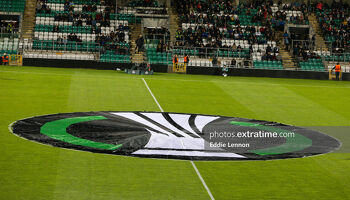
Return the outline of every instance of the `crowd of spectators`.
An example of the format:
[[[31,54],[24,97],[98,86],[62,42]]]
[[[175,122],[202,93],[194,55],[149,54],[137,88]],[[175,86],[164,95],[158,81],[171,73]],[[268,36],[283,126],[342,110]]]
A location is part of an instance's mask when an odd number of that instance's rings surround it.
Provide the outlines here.
[[[178,0],[176,4],[177,11],[180,15],[181,24],[182,23],[198,24],[195,27],[191,26],[186,29],[177,29],[176,36],[177,41],[175,46],[197,47],[204,48],[231,48],[231,47],[221,41],[224,39],[239,40],[248,40],[249,45],[256,44],[266,44],[268,40],[273,40],[275,37],[275,32],[271,27],[271,20],[269,20],[268,16],[272,16],[272,11],[267,9],[273,2],[257,1],[247,4],[240,4],[238,7],[228,0],[224,1],[213,0],[203,1],[198,1],[192,0],[188,1],[182,0]],[[263,26],[242,26],[240,17],[241,15],[252,16],[251,23],[258,23]],[[240,46],[233,46],[232,48],[235,49],[241,50]],[[252,12],[253,8],[257,12],[253,16]]]
[[[261,60],[272,61],[279,61],[280,59],[279,55],[278,57],[279,49],[277,47],[273,47],[269,45],[266,48],[265,52],[262,53],[264,53],[261,58]],[[260,48],[258,51],[259,52],[261,52]]]
[[[203,45],[208,47],[217,48],[223,48],[222,39],[243,40],[248,40],[248,44],[266,44],[268,40],[272,40],[274,37],[274,32],[271,28],[267,27],[256,27],[252,26],[242,27],[238,25],[234,27],[228,27],[222,30],[215,25],[210,26],[208,25],[199,25],[194,28],[191,27],[185,30],[179,29],[176,33],[176,37],[181,45],[186,46],[199,46]],[[207,42],[207,44],[202,43],[204,38]]]
[[[111,34],[103,34],[96,37],[96,43],[100,45],[101,47],[101,53],[105,53],[107,50],[112,51],[116,54],[124,55],[128,55],[129,53],[129,45],[131,44],[127,44],[123,43],[124,39],[123,38],[124,36],[120,34],[120,35],[117,34],[113,32],[109,33]],[[69,37],[58,37],[57,42],[57,44],[61,44],[65,45],[69,42],[75,42],[79,43],[84,42],[74,33],[72,33],[67,36]]]
[[[119,30],[117,31],[113,31],[109,34],[101,34],[96,36],[96,42],[100,44],[101,45],[103,45],[109,42],[122,43],[125,41],[125,32],[123,31],[119,31]]]
[[[108,0],[104,1],[105,8],[103,12],[98,12],[97,5],[98,0],[93,4],[87,4],[82,6],[82,11],[75,11],[75,5],[73,0],[66,0],[64,4],[64,12],[56,13],[53,20],[57,21],[72,22],[74,26],[82,26],[83,22],[86,22],[87,25],[96,26],[97,22],[102,27],[110,26],[110,14],[115,12],[115,6],[112,0]],[[47,0],[37,0],[37,12],[51,13],[51,10],[47,4]]]
[[[320,25],[323,32],[326,37],[333,38],[331,46],[335,52],[344,52],[345,48],[350,47],[350,18],[349,5],[341,1],[330,4],[318,2],[311,6],[298,1],[293,2],[289,4],[284,4],[281,0],[277,2],[278,11],[273,11],[275,6],[272,0],[259,0],[237,5],[232,0],[208,0],[204,1],[192,0],[175,0],[175,7],[180,18],[180,23],[191,24],[188,28],[179,28],[176,32],[176,41],[174,46],[192,47],[196,47],[200,49],[211,48],[228,48],[234,51],[239,51],[244,50],[240,45],[229,45],[222,40],[247,40],[251,51],[254,44],[267,44],[268,41],[276,41],[276,31],[283,31],[285,23],[305,24],[308,20],[306,16],[313,9],[319,12]],[[73,22],[73,26],[91,26],[91,33],[96,34],[96,43],[98,43],[106,49],[116,48],[118,52],[122,52],[126,49],[124,45],[118,45],[125,40],[125,31],[129,30],[128,26],[119,25],[114,31],[109,34],[102,34],[101,27],[110,27],[110,14],[114,13],[115,5],[113,0],[105,0],[107,7],[103,12],[98,12],[97,4],[88,5],[84,5],[81,12],[74,11],[76,6],[73,0],[66,0],[64,4],[65,13],[55,15],[55,21]],[[310,46],[296,43],[293,45],[292,40],[307,40],[310,38],[299,38],[298,35],[285,33],[283,35],[285,45],[287,50],[292,49],[293,55],[305,60],[318,57],[310,51]],[[167,29],[160,29],[154,28],[145,30],[145,39],[156,39],[160,40],[156,49],[157,52],[164,52],[170,49],[169,44],[170,34]],[[261,58],[264,60],[278,60],[278,48],[274,48],[268,47]],[[37,0],[37,12],[52,13],[51,9],[47,4],[47,0]],[[133,6],[156,7],[156,1],[152,0],[136,0],[131,2]],[[71,41],[81,42],[81,39],[74,34],[70,34],[66,40]],[[297,11],[302,14],[290,16],[286,14],[291,11]],[[241,24],[246,16],[250,16],[248,23]],[[54,32],[59,32],[60,26],[54,26]],[[315,43],[315,36],[312,36],[312,42]],[[2,29],[7,26],[1,25]]]
[[[50,14],[51,13],[51,9],[47,4],[47,0],[38,0],[36,6],[36,11],[42,13]]]
[[[283,4],[281,0],[277,3],[278,10],[274,14],[271,19],[271,23],[275,25],[279,30],[283,30],[284,24],[288,22],[288,23],[299,24],[303,24],[308,23],[308,19],[307,15],[308,11],[308,5],[303,2],[304,3],[300,3],[297,1],[293,2],[289,4]],[[299,11],[302,13],[299,15],[293,15],[287,16],[287,11]]]
[[[108,34],[102,33],[102,27],[110,27],[110,14],[114,13],[115,5],[115,1],[111,0],[105,0],[104,2],[105,8],[103,12],[98,12],[97,3],[100,1],[96,0],[91,4],[87,4],[82,6],[82,11],[76,11],[74,1],[72,0],[66,0],[64,4],[64,12],[56,13],[54,17],[54,21],[72,22],[73,26],[82,27],[80,26],[91,27],[90,31],[91,30],[90,34],[95,34],[96,36],[95,43],[101,46],[102,53],[108,50],[114,51],[118,54],[129,54],[129,44],[125,44],[126,32],[128,32],[130,28],[128,25],[120,24],[112,31]],[[72,33],[67,36],[63,38],[59,37],[56,42],[63,44],[67,44],[67,42],[75,42],[79,43],[83,42],[81,38],[76,35],[76,33]],[[47,4],[47,0],[37,0],[37,12],[51,13],[51,10]],[[53,28],[53,32],[60,32],[61,27],[56,24]]]
[[[320,25],[324,35],[326,39],[330,39],[332,49],[338,52],[343,52],[346,48],[350,47],[350,17],[349,4],[345,2],[343,3],[342,1],[338,2],[334,1],[331,5],[324,3],[319,2],[315,4],[315,8],[319,13]]]
[[[170,43],[165,43],[164,40],[161,40],[158,44],[156,50],[156,52],[167,52],[165,51],[169,50],[169,46],[167,45]]]
[[[8,21],[2,20],[1,19],[0,24],[1,33],[14,33],[18,32],[19,24],[19,22],[17,21]]]
[[[267,53],[263,55],[261,60],[272,61],[278,61],[279,60],[277,54],[275,53]]]
[[[146,39],[152,43],[152,41],[157,41],[156,52],[160,53],[161,52],[165,52],[169,50],[170,50],[170,32],[167,28],[157,27],[147,27],[149,28],[145,28],[144,31],[145,39]]]
[[[54,18],[55,21],[72,22],[74,26],[83,26],[83,22],[87,23],[86,24],[86,25],[90,25],[96,27],[97,23],[101,27],[106,27],[110,26],[110,13],[102,12],[97,13],[95,12],[91,14],[77,12],[75,13],[71,11],[68,13],[63,13],[55,15]]]
[[[158,28],[152,27],[148,27],[150,28],[145,28],[144,31],[146,39],[155,39],[166,40],[170,40],[170,32],[167,28],[163,28],[157,27]]]
[[[312,51],[308,48],[303,45],[295,45],[293,48],[293,55],[297,58],[302,61],[308,61],[310,59],[321,59],[321,57],[314,52]]]
[[[65,45],[69,42],[76,42],[80,43],[83,41],[74,33],[70,33],[67,37],[63,37],[63,38],[59,36],[57,39],[57,43],[59,44],[63,44]]]
[[[117,31],[113,31],[108,34],[97,34],[96,37],[95,42],[102,46],[103,46],[110,43],[124,43],[125,39],[125,32],[121,30],[115,30]],[[79,43],[84,42],[74,33],[70,33],[68,36],[67,41],[77,42]],[[63,41],[63,39],[59,37],[57,40],[59,41]]]
[[[110,43],[106,43],[106,44],[102,46],[101,53],[103,54],[107,52],[105,51],[111,51],[115,53],[113,54],[125,55],[129,55],[130,51],[129,46],[124,45],[120,43],[112,42]]]
[[[226,48],[225,44],[221,44],[223,39],[243,40],[248,40],[248,44],[265,44],[270,40],[275,40],[275,34],[276,30],[283,31],[285,23],[290,22],[299,24],[303,24],[307,19],[305,14],[308,12],[308,6],[304,3],[299,3],[283,4],[281,0],[277,4],[278,9],[276,13],[272,11],[273,1],[253,1],[249,3],[243,3],[236,6],[232,1],[226,0],[222,1],[216,0],[199,1],[193,0],[178,0],[176,3],[176,9],[180,16],[181,23],[197,24],[195,27],[191,26],[186,29],[179,28],[176,33],[177,45],[182,46],[199,47]],[[243,26],[241,17],[245,17],[250,16],[250,23],[255,25]],[[302,14],[287,16],[287,11],[297,11]],[[257,23],[262,26],[256,26]]]

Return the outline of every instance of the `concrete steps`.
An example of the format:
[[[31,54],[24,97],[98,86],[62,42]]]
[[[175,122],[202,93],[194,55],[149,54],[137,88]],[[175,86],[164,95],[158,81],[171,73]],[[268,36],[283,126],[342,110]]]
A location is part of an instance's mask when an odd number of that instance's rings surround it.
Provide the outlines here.
[[[169,10],[170,22],[170,40],[173,44],[176,40],[176,33],[177,29],[181,26],[179,22],[179,18],[175,11],[173,7],[171,7],[167,10]]]
[[[32,39],[34,34],[35,19],[36,9],[36,0],[27,0],[22,23],[22,38],[27,39]]]
[[[286,69],[296,69],[297,67],[292,57],[290,52],[283,49],[280,49],[280,54],[282,58],[283,67]]]
[[[144,62],[145,59],[144,52],[140,52],[140,53],[135,52],[136,46],[136,41],[141,33],[141,25],[139,24],[135,24],[132,26],[131,43],[130,51],[131,55],[131,61],[134,62]]]
[[[315,44],[316,42],[316,50],[328,51],[328,48],[324,39],[322,36],[323,34],[321,29],[319,25],[316,17],[314,13],[308,16],[308,17],[310,24],[314,30],[316,35],[315,40],[316,38]]]
[[[296,69],[297,67],[296,63],[294,61],[292,56],[290,52],[284,49],[286,48],[283,41],[283,32],[277,32],[276,35],[276,43],[279,49],[280,56],[282,57],[282,63],[284,68],[287,69]]]

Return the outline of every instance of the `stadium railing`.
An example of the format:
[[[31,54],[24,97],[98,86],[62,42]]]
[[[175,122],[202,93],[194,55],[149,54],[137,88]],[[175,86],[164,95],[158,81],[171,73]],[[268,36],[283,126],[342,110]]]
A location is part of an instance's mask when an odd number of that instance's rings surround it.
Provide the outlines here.
[[[106,47],[102,46],[98,43],[92,42],[84,42],[66,41],[68,42],[50,40],[46,41],[40,40],[28,40],[26,41],[21,41],[22,47],[21,45],[21,50],[27,54],[31,55],[36,56],[35,53],[39,53],[49,55],[43,57],[48,58],[69,59],[81,59],[80,55],[84,55],[88,54],[93,55],[93,60],[104,62],[121,63],[131,63],[129,51],[129,47],[126,48],[117,52]],[[61,56],[63,54],[73,54],[67,58],[68,57]],[[40,58],[43,58],[41,55]]]
[[[212,48],[206,47],[202,48],[198,47],[194,47],[174,46],[169,50],[162,52],[157,52],[156,44],[145,44],[147,57],[150,64],[165,64],[172,65],[173,60],[173,56],[177,55],[179,59],[179,63],[184,63],[183,59],[185,55],[189,55],[190,61],[187,66],[203,66],[207,67],[220,66],[224,66],[236,68],[244,68],[267,69],[283,69],[283,67],[280,56],[277,56],[277,60],[272,61],[272,60],[269,61],[260,59],[254,60],[252,59],[250,50],[248,49],[237,50],[235,51],[230,48]],[[218,60],[218,62],[213,64],[212,61],[215,56]]]
[[[20,35],[19,28],[12,28],[12,31],[5,30],[7,29],[4,27],[2,28],[0,28],[0,38],[18,38]]]
[[[136,23],[141,23],[143,17],[144,18],[165,18],[169,17],[168,14],[168,10],[167,8],[149,7],[122,7],[124,8],[119,8],[117,9],[117,13],[113,14],[111,14],[111,19],[123,20],[127,20],[128,22],[133,24]]]
[[[48,51],[54,51],[85,52],[97,52],[102,48],[100,44],[93,42],[83,42],[67,41],[67,42],[52,40],[39,40],[33,39],[35,40],[28,40],[28,43],[23,47],[25,51],[26,50]]]

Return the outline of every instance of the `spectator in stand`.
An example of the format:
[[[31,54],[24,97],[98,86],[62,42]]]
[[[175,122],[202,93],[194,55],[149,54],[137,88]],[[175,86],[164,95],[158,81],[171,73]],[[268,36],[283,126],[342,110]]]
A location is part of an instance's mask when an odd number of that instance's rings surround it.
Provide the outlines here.
[[[83,24],[83,22],[81,17],[80,15],[76,22],[76,26],[82,26]]]
[[[284,32],[283,36],[284,40],[284,43],[287,51],[289,51],[290,42],[289,35],[287,32]]]
[[[58,36],[57,40],[57,44],[62,44],[63,42],[63,41],[62,37]]]
[[[64,37],[63,42],[63,43],[65,46],[68,42],[67,37]]]
[[[321,12],[323,8],[323,3],[322,2],[318,2],[316,6],[317,9]]]
[[[139,37],[136,41],[136,47],[135,51],[139,52],[142,51],[143,51],[144,39],[142,35],[139,35]]]
[[[39,12],[41,11],[42,7],[42,5],[40,1],[37,1],[36,7],[36,11]]]
[[[218,67],[218,60],[215,54],[214,57],[212,59],[212,63],[213,67]]]
[[[276,53],[273,53],[272,60],[273,61],[277,61],[278,59]]]
[[[272,49],[269,44],[266,49],[266,53],[270,53],[272,50]]]
[[[158,43],[156,51],[159,52],[163,52],[162,47],[161,49],[161,45],[162,44]]]
[[[231,61],[231,67],[236,67],[236,61],[237,60],[233,59]]]
[[[12,23],[8,23],[6,29],[7,33],[12,33],[13,31],[13,27]]]

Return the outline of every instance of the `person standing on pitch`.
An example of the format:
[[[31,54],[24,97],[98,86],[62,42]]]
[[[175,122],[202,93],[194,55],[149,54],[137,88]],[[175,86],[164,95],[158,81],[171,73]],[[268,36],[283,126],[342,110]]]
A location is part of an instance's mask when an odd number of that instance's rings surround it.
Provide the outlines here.
[[[5,52],[2,58],[3,65],[8,65],[9,63],[9,58]]]
[[[332,69],[333,70],[335,70],[336,78],[337,81],[339,81],[340,74],[341,70],[341,66],[338,62]]]
[[[189,61],[189,56],[187,54],[184,58],[184,61],[185,67],[188,65]]]
[[[173,65],[176,70],[178,70],[178,59],[177,55],[174,55],[173,60]]]

